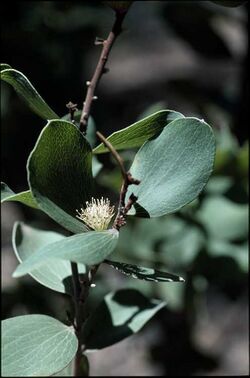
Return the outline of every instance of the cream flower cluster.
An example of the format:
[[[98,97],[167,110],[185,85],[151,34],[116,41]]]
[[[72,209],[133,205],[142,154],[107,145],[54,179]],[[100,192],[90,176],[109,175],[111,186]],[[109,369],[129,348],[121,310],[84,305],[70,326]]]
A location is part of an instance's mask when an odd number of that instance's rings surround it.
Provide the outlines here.
[[[93,229],[99,231],[106,230],[114,214],[114,206],[110,206],[110,202],[108,199],[104,199],[103,197],[99,200],[92,197],[91,202],[86,202],[86,209],[81,208],[80,211],[76,210],[77,214],[79,214],[75,216]]]

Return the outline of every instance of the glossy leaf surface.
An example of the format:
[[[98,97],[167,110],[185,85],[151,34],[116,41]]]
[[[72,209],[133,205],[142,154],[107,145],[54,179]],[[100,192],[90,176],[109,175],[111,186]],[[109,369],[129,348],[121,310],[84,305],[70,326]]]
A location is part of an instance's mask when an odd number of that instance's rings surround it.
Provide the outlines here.
[[[74,233],[80,233],[88,230],[87,226],[76,218],[76,210],[85,205],[85,202],[91,199],[93,188],[93,183],[91,163],[92,158],[91,147],[87,141],[77,128],[71,122],[56,120],[48,122],[47,126],[43,129],[35,146],[28,160],[28,179],[31,191],[37,203],[41,209],[62,226]]]

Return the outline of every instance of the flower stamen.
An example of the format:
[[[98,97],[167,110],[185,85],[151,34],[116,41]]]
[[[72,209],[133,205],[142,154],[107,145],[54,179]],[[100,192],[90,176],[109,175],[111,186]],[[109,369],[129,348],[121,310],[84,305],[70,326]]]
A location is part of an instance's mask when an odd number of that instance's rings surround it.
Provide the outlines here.
[[[94,199],[92,196],[91,202],[86,202],[86,209],[80,208],[80,211],[76,210],[77,214],[79,214],[75,216],[85,223],[93,229],[99,231],[106,230],[114,214],[114,206],[110,206],[110,202],[109,199],[101,197],[101,199]]]

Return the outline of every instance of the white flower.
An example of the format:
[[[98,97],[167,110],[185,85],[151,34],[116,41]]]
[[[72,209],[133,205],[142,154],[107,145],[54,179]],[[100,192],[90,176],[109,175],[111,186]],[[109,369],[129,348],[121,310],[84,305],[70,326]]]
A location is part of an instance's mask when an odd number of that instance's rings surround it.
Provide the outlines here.
[[[75,216],[80,219],[94,230],[99,231],[106,230],[114,214],[114,206],[110,206],[110,202],[108,199],[104,199],[102,196],[101,200],[92,198],[91,202],[86,202],[86,209],[81,208],[80,211],[76,210],[77,214],[79,214]]]

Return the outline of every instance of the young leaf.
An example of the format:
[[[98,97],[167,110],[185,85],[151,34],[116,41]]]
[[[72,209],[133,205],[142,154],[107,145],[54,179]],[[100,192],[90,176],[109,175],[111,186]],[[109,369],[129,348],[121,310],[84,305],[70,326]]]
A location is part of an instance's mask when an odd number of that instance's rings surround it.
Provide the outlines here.
[[[215,139],[211,128],[205,122],[195,118],[181,118],[171,122],[162,132],[159,136],[145,143],[141,148],[136,155],[130,170],[133,177],[142,181],[138,186],[130,186],[127,195],[127,201],[132,192],[139,198],[133,207],[128,214],[144,217],[155,217],[175,212],[188,203],[195,199],[205,186],[212,171],[213,167],[215,151]]]
[[[61,370],[67,366],[74,357],[76,353],[78,345],[78,341],[75,335],[72,327],[68,327],[54,318],[43,315],[25,315],[7,319],[1,322],[2,338],[2,376],[9,377],[20,377],[43,376],[47,377]]]
[[[47,245],[39,249],[22,263],[17,268],[13,274],[14,277],[19,277],[31,272],[44,264],[48,264],[51,260],[60,259],[88,265],[93,265],[101,263],[114,249],[117,243],[119,234],[117,230],[113,229],[104,231],[98,232],[92,231],[65,238]]]
[[[13,227],[12,242],[14,251],[19,262],[24,262],[38,250],[56,241],[64,240],[67,237],[55,232],[38,230],[28,226],[20,222],[16,222]],[[50,260],[36,270],[33,271],[31,275],[34,279],[43,285],[51,289],[62,293],[66,293],[72,295],[73,291],[71,278],[72,274],[70,262],[63,260]],[[86,269],[84,265],[80,264],[79,263],[78,268],[79,273],[85,273]]]
[[[157,300],[150,300],[138,291],[134,289],[123,289],[107,294],[104,299],[94,312],[90,316],[87,321],[83,331],[83,342],[87,350],[96,350],[104,348],[114,344],[139,331],[159,310],[165,306],[165,302]]]
[[[143,280],[147,281],[164,282],[184,282],[183,278],[173,274],[156,270],[156,269],[144,267],[139,266],[120,262],[115,261],[105,260],[104,262],[115,269],[124,274],[130,276],[134,278]]]
[[[17,201],[22,203],[33,208],[39,209],[39,208],[32,195],[30,191],[29,190],[15,194],[8,186],[8,185],[2,182],[1,183],[1,203],[9,201]]]
[[[1,80],[2,80],[10,84],[20,97],[22,97],[28,105],[33,111],[35,113],[42,118],[48,120],[48,119],[59,118],[55,112],[51,109],[39,94],[28,79],[20,72],[14,69],[8,68],[1,71]]]
[[[33,150],[30,155],[27,166],[28,172],[28,179],[31,191],[37,203],[41,209],[62,226],[74,233],[81,233],[90,229],[76,218],[76,210],[85,205],[85,202],[90,200],[93,194],[93,181],[91,164],[92,156],[90,145],[78,129],[70,122],[59,120],[53,120],[48,122],[47,126],[43,129]]]
[[[169,110],[162,110],[143,119],[133,124],[110,135],[107,139],[113,146],[117,150],[127,149],[129,148],[140,147],[144,142],[157,135],[162,131],[162,129],[175,119],[181,118],[185,117],[181,113]],[[92,151],[97,154],[109,152],[109,150],[102,144],[99,145]]]

